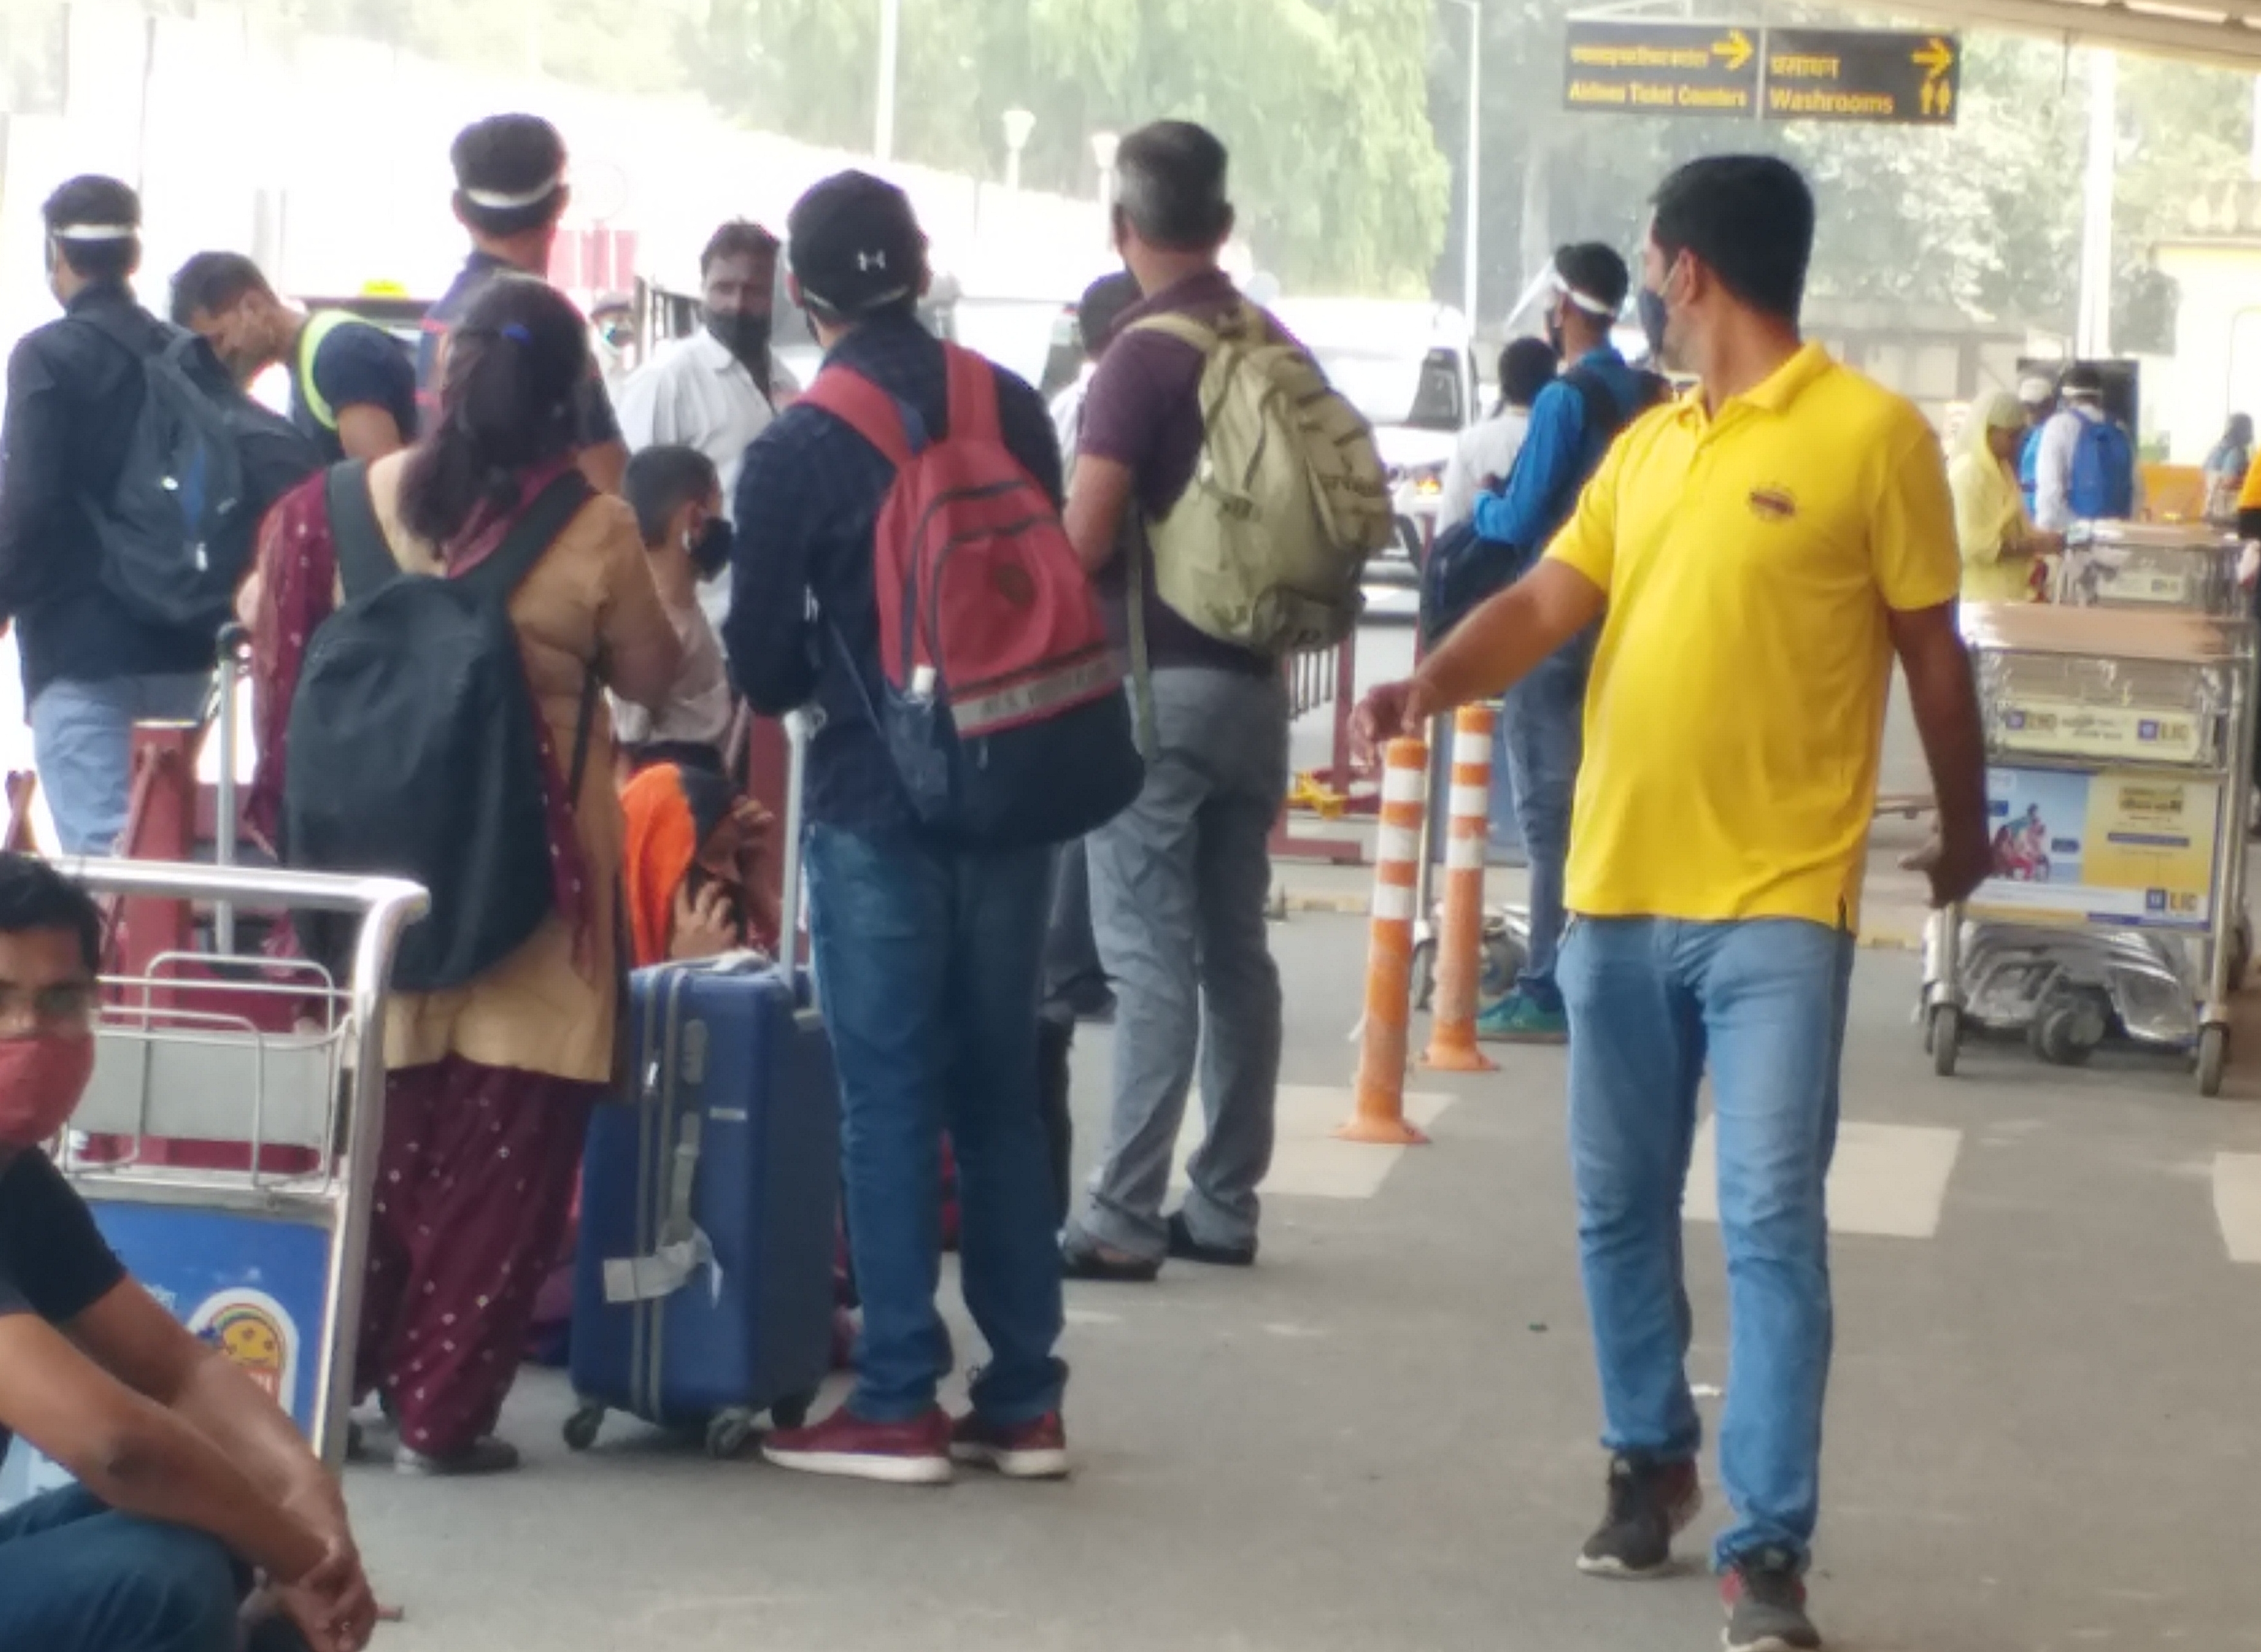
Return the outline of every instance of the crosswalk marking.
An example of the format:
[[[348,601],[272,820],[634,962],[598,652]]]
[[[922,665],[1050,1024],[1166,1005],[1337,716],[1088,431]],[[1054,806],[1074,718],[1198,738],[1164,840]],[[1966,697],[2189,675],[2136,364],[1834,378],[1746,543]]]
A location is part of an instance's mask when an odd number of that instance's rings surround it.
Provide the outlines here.
[[[2231,1261],[2245,1263],[2261,1263],[2261,1154],[2221,1152],[2214,1155],[2213,1167],[2213,1195],[2216,1216]]]
[[[1833,1233],[1929,1239],[1935,1235],[1963,1133],[1953,1128],[1847,1122],[1841,1124],[1828,1184],[1830,1225]],[[1718,1223],[1715,1123],[1708,1116],[1700,1125],[1693,1153],[1684,1210],[1687,1220]]]
[[[1261,1190],[1267,1195],[1367,1200],[1376,1196],[1407,1148],[1348,1143],[1332,1139],[1332,1131],[1350,1118],[1354,1111],[1354,1095],[1348,1088],[1284,1084],[1279,1087],[1273,1164]],[[1200,1095],[1190,1096],[1177,1145],[1175,1186],[1183,1188],[1185,1158],[1200,1144],[1205,1125]],[[1452,1103],[1452,1095],[1439,1093],[1407,1093],[1403,1102],[1407,1118],[1425,1131]]]

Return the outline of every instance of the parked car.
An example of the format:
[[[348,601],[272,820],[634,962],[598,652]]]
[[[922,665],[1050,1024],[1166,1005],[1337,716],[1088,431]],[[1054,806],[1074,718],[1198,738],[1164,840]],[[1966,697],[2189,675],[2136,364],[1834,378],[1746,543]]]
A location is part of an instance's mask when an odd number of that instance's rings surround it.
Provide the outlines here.
[[[1370,420],[1393,490],[1399,542],[1375,564],[1375,577],[1386,582],[1413,583],[1440,502],[1443,473],[1460,433],[1477,417],[1480,402],[1477,368],[1467,320],[1453,307],[1429,303],[1359,299],[1290,299],[1274,306],[1279,319],[1310,351],[1330,380]]]

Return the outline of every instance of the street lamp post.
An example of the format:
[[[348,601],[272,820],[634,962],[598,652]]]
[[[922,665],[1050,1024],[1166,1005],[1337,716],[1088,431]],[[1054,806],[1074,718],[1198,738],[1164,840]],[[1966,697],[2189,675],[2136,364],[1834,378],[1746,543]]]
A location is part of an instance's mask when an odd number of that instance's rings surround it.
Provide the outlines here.
[[[1023,152],[1032,134],[1037,118],[1032,111],[1018,107],[1005,111],[1002,118],[1007,147],[1006,187],[1009,192],[1018,193],[1022,187],[1022,162]]]
[[[1464,248],[1462,305],[1472,330],[1476,324],[1479,291],[1480,176],[1482,18],[1481,0],[1451,0],[1468,12],[1469,20],[1468,110],[1466,125]]]
[[[901,28],[901,0],[880,0],[877,97],[873,150],[875,159],[883,163],[892,160],[894,147],[894,125]]]

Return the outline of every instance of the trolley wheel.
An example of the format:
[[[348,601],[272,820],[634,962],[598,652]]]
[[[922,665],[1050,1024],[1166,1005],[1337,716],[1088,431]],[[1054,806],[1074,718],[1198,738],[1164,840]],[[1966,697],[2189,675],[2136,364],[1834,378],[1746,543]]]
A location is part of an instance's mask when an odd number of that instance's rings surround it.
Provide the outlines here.
[[[1418,942],[1414,947],[1410,962],[1412,1000],[1412,1009],[1425,1013],[1432,1008],[1435,991],[1436,942],[1432,938]]]
[[[813,1391],[788,1396],[779,1399],[770,1407],[770,1417],[773,1427],[781,1430],[793,1430],[804,1426],[815,1399]]]
[[[569,1448],[576,1452],[586,1451],[595,1443],[607,1413],[606,1407],[590,1404],[577,1409],[566,1419],[562,1428],[563,1440]]]
[[[1935,1074],[1941,1077],[1952,1077],[1956,1072],[1961,1033],[1961,1012],[1953,1003],[1939,1003],[1931,1007],[1925,1022],[1925,1041],[1927,1051],[1931,1056]]]
[[[708,1456],[720,1460],[732,1459],[740,1454],[752,1436],[754,1429],[753,1415],[741,1408],[719,1412],[710,1419],[706,1432],[705,1445]]]
[[[2230,1031],[2226,1024],[2204,1025],[2200,1033],[2197,1067],[2199,1092],[2202,1096],[2212,1098],[2220,1094],[2228,1063]]]
[[[2053,1065],[2071,1067],[2085,1064],[2103,1041],[2108,1030],[2108,1018],[2089,994],[2053,995],[2041,1004],[2028,1029],[2028,1044],[2040,1059]]]

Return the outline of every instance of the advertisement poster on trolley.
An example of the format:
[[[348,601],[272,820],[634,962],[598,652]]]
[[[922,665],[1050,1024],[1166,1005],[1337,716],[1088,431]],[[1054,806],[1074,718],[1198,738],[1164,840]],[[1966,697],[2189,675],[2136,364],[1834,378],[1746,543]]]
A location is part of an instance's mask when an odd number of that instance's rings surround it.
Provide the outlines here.
[[[2132,772],[2086,772],[1997,766],[1988,772],[1989,824],[1993,873],[1970,902],[1973,912],[2032,921],[2092,922],[2203,931],[2213,919],[2212,887],[2221,807],[2221,787],[2211,780]]]

